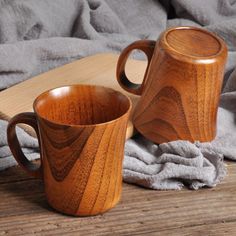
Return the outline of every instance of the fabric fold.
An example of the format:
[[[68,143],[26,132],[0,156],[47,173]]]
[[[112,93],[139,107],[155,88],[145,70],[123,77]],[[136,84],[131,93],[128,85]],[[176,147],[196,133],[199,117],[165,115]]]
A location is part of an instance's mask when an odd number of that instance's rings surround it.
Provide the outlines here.
[[[223,155],[213,152],[204,151],[202,152],[200,148],[188,141],[175,141],[159,145],[151,144],[149,145],[153,145],[153,149],[147,152],[140,148],[140,141],[146,142],[145,137],[137,137],[132,140],[128,140],[126,143],[126,147],[123,173],[124,181],[128,183],[132,183],[140,185],[144,187],[162,190],[167,190],[172,189],[179,190],[185,186],[191,189],[195,189],[196,190],[202,187],[213,187],[221,181],[226,176],[226,169],[223,160]],[[148,156],[149,163],[142,158]],[[139,154],[137,156],[137,149]]]

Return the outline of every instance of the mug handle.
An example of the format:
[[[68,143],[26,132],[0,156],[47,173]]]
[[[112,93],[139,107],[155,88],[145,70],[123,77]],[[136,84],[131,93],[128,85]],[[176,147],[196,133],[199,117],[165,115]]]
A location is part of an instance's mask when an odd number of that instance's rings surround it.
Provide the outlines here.
[[[21,113],[13,117],[9,122],[7,129],[7,136],[8,144],[13,155],[16,160],[21,167],[31,176],[38,178],[42,178],[42,162],[39,167],[29,161],[26,157],[21,149],[19,141],[16,134],[16,125],[19,123],[23,123],[28,125],[32,127],[36,132],[39,143],[40,145],[40,139],[38,127],[35,113],[31,112],[24,112],[26,113]]]
[[[125,48],[120,55],[118,60],[116,73],[117,79],[118,82],[123,89],[129,92],[137,95],[141,95],[145,82],[146,77],[154,51],[155,45],[156,45],[156,41],[150,40],[138,40],[140,41],[136,41]],[[131,82],[127,77],[125,73],[125,66],[128,58],[131,51],[137,49],[142,51],[146,54],[148,61],[148,62],[144,77],[142,84],[136,84]]]

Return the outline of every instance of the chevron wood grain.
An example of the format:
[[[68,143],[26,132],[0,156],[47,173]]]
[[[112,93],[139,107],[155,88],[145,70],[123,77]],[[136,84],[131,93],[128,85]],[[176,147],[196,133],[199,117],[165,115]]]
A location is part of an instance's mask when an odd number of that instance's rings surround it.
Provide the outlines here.
[[[37,98],[34,103],[34,107],[35,113],[23,113],[12,118],[9,123],[8,132],[8,142],[13,154],[21,166],[30,174],[36,176],[42,176],[45,186],[45,191],[49,204],[58,211],[71,215],[87,216],[100,214],[114,207],[120,201],[122,186],[122,165],[124,153],[124,145],[127,125],[131,108],[131,100],[123,94],[112,89],[98,86],[80,85],[74,85],[57,88],[44,93]],[[19,121],[33,126],[37,130],[40,144],[42,167],[36,171],[33,166],[29,166],[16,140],[15,126]],[[36,120],[38,124],[38,132],[35,124]],[[42,174],[34,174],[42,171]],[[31,118],[35,115],[35,119]]]
[[[137,41],[127,47],[122,53],[118,61],[117,68],[117,79],[122,88],[141,97],[134,111],[133,120],[134,125],[139,132],[149,139],[157,143],[161,143],[180,139],[192,141],[200,141],[204,142],[213,140],[216,134],[216,121],[219,98],[222,84],[227,53],[227,47],[223,40],[211,33],[205,30],[193,27],[179,27],[172,28],[163,33],[157,42],[148,40]],[[146,53],[148,60],[148,66],[142,84],[134,84],[126,77],[125,70],[125,64],[129,54],[134,49],[139,49]]]

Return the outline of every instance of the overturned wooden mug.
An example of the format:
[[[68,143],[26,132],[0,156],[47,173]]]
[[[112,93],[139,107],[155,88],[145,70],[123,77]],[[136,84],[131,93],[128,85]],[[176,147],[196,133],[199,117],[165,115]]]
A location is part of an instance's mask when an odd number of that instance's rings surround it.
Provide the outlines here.
[[[7,131],[9,146],[15,158],[24,170],[29,174],[33,176],[42,178],[44,182],[46,196],[49,203],[53,208],[63,213],[78,216],[87,216],[94,215],[105,212],[115,206],[118,202],[121,196],[122,184],[122,165],[127,124],[131,107],[131,100],[123,94],[112,89],[99,86],[79,85],[71,85],[50,90],[39,95],[34,102],[34,112],[21,113],[12,118],[9,123]],[[38,168],[26,158],[20,147],[16,134],[15,126],[19,123],[24,123],[32,126],[35,130],[39,139],[41,158],[41,166]]]
[[[227,54],[227,47],[224,41],[214,34],[203,29],[194,27],[179,27],[175,28],[171,28],[163,33],[160,37],[158,41],[144,40],[136,41],[123,50],[119,58],[117,66],[117,79],[122,88],[129,92],[138,95],[142,95],[134,111],[133,122],[136,129],[146,137],[156,143],[161,143],[181,139],[181,140],[198,141],[204,142],[213,140],[216,134],[216,124],[217,112]],[[125,65],[129,55],[133,49],[140,49],[146,54],[148,61],[147,67],[142,84],[133,84],[127,77],[125,71]]]

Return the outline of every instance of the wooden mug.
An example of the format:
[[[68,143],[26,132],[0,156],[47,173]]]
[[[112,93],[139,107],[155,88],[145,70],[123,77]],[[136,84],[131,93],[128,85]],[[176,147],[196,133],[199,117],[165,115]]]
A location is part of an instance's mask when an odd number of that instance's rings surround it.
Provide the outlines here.
[[[216,134],[216,121],[219,98],[221,90],[227,54],[227,47],[224,41],[214,34],[200,28],[192,27],[179,27],[175,28],[170,28],[161,35],[158,41],[144,40],[136,41],[123,50],[119,58],[117,65],[117,79],[121,87],[129,92],[138,95],[142,95],[134,111],[133,122],[136,129],[146,137],[156,143],[161,143],[180,139],[192,141],[200,141],[204,142],[213,140]],[[133,84],[127,77],[125,73],[125,65],[130,52],[135,49],[141,50],[146,54],[148,61],[147,67],[142,84]]]
[[[43,178],[45,187],[46,198],[51,206],[60,212],[71,215],[82,216],[94,215],[105,212],[115,206],[118,202],[121,196],[122,184],[122,164],[124,153],[124,147],[127,124],[131,108],[131,102],[129,98],[121,93],[112,89],[99,86],[79,85],[71,85],[50,90],[43,93],[37,97],[33,104],[34,112],[22,113],[17,115],[10,120],[7,131],[9,147],[18,163],[32,176]],[[16,134],[15,126],[19,123],[23,123],[32,126],[36,131],[40,146],[41,162],[41,166],[38,168],[26,158],[21,149]]]

